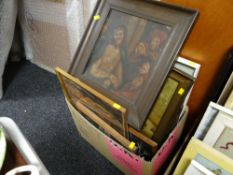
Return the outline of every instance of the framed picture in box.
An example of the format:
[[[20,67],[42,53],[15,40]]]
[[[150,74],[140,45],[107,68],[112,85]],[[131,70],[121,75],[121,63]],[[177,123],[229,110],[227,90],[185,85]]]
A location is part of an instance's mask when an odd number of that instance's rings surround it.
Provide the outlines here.
[[[177,54],[189,32],[197,16],[198,12],[190,9],[182,8],[164,3],[153,1],[127,0],[103,0],[98,2],[94,14],[94,18],[90,22],[82,40],[76,53],[75,58],[69,72],[100,92],[122,105],[126,107],[129,117],[129,124],[137,129],[141,128],[158,94],[169,71],[176,59]]]
[[[111,126],[122,135],[128,138],[128,127],[127,120],[126,109],[101,94],[85,84],[78,79],[73,77],[61,69],[57,68],[56,67],[56,71],[59,79],[63,87],[66,96],[75,107],[77,102],[78,102],[100,117],[103,120]]]
[[[146,135],[153,138],[157,143],[162,144],[163,142],[169,134],[172,129],[176,124],[178,121],[179,117],[179,113],[183,107],[183,102],[186,96],[193,84],[193,79],[192,77],[181,72],[175,69],[173,69],[169,74],[163,86],[158,98],[155,102],[153,107],[143,127],[142,132]]]
[[[219,113],[214,121],[211,126],[203,141],[204,142],[221,152],[227,156],[228,156],[233,159],[233,111],[230,113],[219,112]]]
[[[197,78],[198,75],[201,67],[201,65],[197,63],[182,57],[178,57],[178,58],[174,65],[175,68],[193,77],[193,78]]]
[[[178,57],[178,58],[175,64],[174,65],[175,68],[193,77],[195,81],[199,73],[201,66],[200,64],[195,62],[182,57]],[[190,89],[183,103],[185,105],[187,105],[194,85],[190,88]]]
[[[189,143],[182,156],[173,174],[175,175],[179,175],[183,174],[189,165],[192,160],[194,159],[216,174],[218,172],[225,172],[221,174],[228,175],[229,175],[233,173],[233,168],[232,170],[233,164],[233,160],[228,157],[220,152],[211,147],[205,143],[195,138],[192,138]],[[205,162],[200,162],[198,158],[196,157],[200,157],[200,156],[205,159]],[[210,165],[211,162],[211,167]]]

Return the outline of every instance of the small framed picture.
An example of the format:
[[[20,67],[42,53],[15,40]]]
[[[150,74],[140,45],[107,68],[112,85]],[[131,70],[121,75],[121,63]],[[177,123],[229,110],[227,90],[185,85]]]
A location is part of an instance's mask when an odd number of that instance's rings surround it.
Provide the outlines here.
[[[122,135],[128,138],[128,125],[127,120],[126,109],[100,93],[90,87],[78,79],[73,77],[61,69],[57,68],[56,67],[56,72],[57,74],[63,89],[65,95],[70,102],[75,106],[76,106],[77,101],[78,102],[85,106],[89,110],[93,112],[99,117]]]
[[[175,175],[179,175],[183,174],[190,164],[190,163],[193,159],[203,166],[211,171],[215,174],[226,175],[231,175],[233,172],[233,160],[215,149],[203,142],[193,137],[190,141],[183,154],[173,174]],[[201,158],[203,160],[200,160],[200,156]]]
[[[202,141],[219,151],[233,159],[233,111],[229,111],[228,113],[220,111],[217,116],[210,128],[208,132]]]
[[[175,63],[174,67],[179,70],[191,76],[196,79],[199,73],[201,66],[200,64],[195,62],[182,57],[178,57],[177,61]]]
[[[126,0],[103,0],[98,2],[95,10],[93,19],[89,24],[77,51],[69,72],[101,93],[126,107],[129,117],[129,124],[139,130],[142,126],[172,66],[176,59],[177,55],[195,20],[198,14],[196,10],[179,7],[156,1]]]

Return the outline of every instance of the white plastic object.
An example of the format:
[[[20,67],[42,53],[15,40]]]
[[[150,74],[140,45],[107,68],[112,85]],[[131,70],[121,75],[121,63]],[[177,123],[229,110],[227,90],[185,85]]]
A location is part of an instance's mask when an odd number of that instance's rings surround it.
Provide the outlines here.
[[[17,167],[11,170],[4,175],[17,175],[19,173],[23,173],[30,172],[30,175],[40,175],[38,170],[36,166],[32,165],[27,165],[23,166]]]

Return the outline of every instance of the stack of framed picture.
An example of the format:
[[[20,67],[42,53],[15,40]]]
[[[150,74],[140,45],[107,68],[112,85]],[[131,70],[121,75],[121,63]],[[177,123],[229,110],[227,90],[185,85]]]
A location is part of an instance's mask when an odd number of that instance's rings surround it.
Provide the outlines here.
[[[174,174],[180,174],[185,173],[187,174],[191,172],[195,174],[196,170],[201,172],[198,174],[212,174],[210,173],[219,174],[226,174],[228,175],[233,174],[233,121],[233,111],[215,103],[211,102],[210,103],[194,135],[184,153],[176,169]],[[206,169],[209,171],[204,171]],[[208,173],[206,172],[211,171]]]
[[[172,130],[177,124],[183,115],[186,104],[183,104],[184,100],[187,100],[188,96],[186,94],[190,93],[194,79],[185,72],[184,67],[190,67],[189,62],[187,59],[182,58],[182,62],[178,59],[177,63],[183,64],[183,68],[176,69],[175,66],[167,78],[160,93],[159,98],[157,99],[153,108],[141,131],[137,131],[127,123],[127,110],[122,106],[100,93],[77,78],[67,73],[63,70],[56,67],[56,71],[65,95],[69,102],[85,115],[93,124],[114,139],[127,148],[131,141],[132,141],[141,148],[137,152],[137,153],[150,161],[158,149],[163,143],[165,141]],[[194,73],[199,70],[194,68]],[[129,151],[134,151],[137,149],[135,148]],[[191,63],[192,66],[197,64]]]
[[[127,112],[125,108],[110,99],[76,78],[67,73],[63,70],[59,68],[56,68],[56,72],[64,93],[69,102],[79,111],[95,126],[111,137],[118,142],[128,149],[130,144],[129,135],[136,137],[139,140],[148,145],[154,153],[157,149],[157,143],[150,139],[146,137],[141,133],[131,127],[127,123]],[[136,147],[130,147],[129,150],[134,152],[136,149]]]
[[[69,73],[87,84],[106,96],[124,106],[128,112],[128,123],[133,127],[138,130],[142,129],[144,123],[154,105],[155,100],[158,96],[165,81],[167,76],[171,70],[177,58],[177,54],[186,38],[198,14],[197,10],[182,8],[172,5],[154,1],[126,0],[102,0],[97,2],[97,5],[93,15],[93,20],[91,20],[77,51],[71,67]]]
[[[68,73],[58,68],[56,70],[59,79],[64,91],[68,105],[71,111],[73,118],[83,123],[83,117],[102,133],[106,134],[110,138],[122,146],[124,151],[134,153],[131,157],[139,156],[137,160],[142,158],[149,161],[155,161],[155,155],[162,155],[163,149],[163,145],[169,145],[166,150],[164,157],[168,156],[179,136],[182,130],[180,126],[184,121],[188,110],[186,106],[191,89],[200,67],[193,63],[181,58],[177,59],[177,55],[190,31],[198,14],[197,10],[189,9],[155,1],[127,0],[99,0],[93,13],[93,17],[90,21],[78,48]],[[157,171],[159,166],[164,160],[164,159],[156,163]],[[77,126],[80,132],[85,133],[83,127]],[[171,134],[175,134],[174,138],[168,139]],[[99,147],[104,147],[107,145],[103,144]],[[129,164],[134,162],[126,160]],[[150,168],[154,167],[147,163]],[[84,125],[89,128],[89,124]],[[88,136],[84,136],[89,140]],[[106,140],[106,136],[102,137]]]
[[[146,123],[143,127],[142,131],[138,131],[127,124],[127,110],[123,107],[97,91],[80,80],[67,73],[63,70],[56,67],[56,71],[65,95],[68,100],[72,104],[96,126],[111,137],[127,148],[131,141],[134,141],[141,149],[137,150],[138,154],[146,159],[151,160],[158,149],[166,139],[179,120],[179,118],[183,116],[185,107],[182,103],[188,97],[184,94],[188,94],[193,83],[193,78],[185,73],[183,69],[179,68],[180,70],[174,68],[167,78],[158,99],[156,101],[152,111],[149,116]],[[156,122],[156,127],[152,135],[148,135],[147,133],[152,132],[151,127]],[[187,63],[182,62],[183,66],[189,67]],[[147,126],[147,122],[151,120],[151,125]],[[135,151],[136,147],[129,151]],[[183,61],[189,61],[183,58],[182,58]],[[163,113],[160,113],[161,109],[163,109]],[[161,122],[160,124],[159,118]]]

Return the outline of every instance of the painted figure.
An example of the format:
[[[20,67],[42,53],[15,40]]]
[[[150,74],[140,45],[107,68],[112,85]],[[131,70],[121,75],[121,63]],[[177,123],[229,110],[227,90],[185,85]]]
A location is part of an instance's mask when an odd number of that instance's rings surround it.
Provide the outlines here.
[[[118,89],[121,86],[123,77],[123,61],[121,60],[124,60],[126,56],[125,47],[124,47],[126,35],[126,30],[124,26],[119,26],[114,29],[114,33],[112,41],[108,44],[106,46],[102,55],[91,65],[90,70],[90,75],[94,78],[106,88],[114,89]]]
[[[150,36],[149,45],[145,47],[147,47],[147,52],[149,57],[151,61],[156,61],[160,55],[165,42],[168,36],[168,34],[164,31],[155,29],[155,30],[151,32]]]
[[[132,100],[137,97],[138,94],[144,84],[149,77],[151,70],[154,66],[158,57],[159,57],[162,49],[163,43],[167,38],[167,33],[163,31],[155,30],[151,32],[149,41],[147,43],[143,42],[139,42],[135,47],[134,51],[131,55],[128,60],[128,64],[126,78],[126,82],[123,86],[117,93],[118,94],[122,96],[126,97],[130,100]]]

